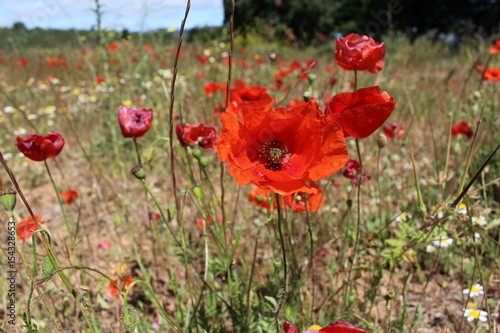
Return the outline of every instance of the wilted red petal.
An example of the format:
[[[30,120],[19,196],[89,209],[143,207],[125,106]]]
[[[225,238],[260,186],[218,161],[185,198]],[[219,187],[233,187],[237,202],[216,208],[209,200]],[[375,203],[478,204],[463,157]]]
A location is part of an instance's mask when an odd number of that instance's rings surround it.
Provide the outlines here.
[[[125,105],[121,105],[119,108],[118,117],[119,123],[123,136],[127,138],[133,138],[142,137],[149,129],[151,125],[153,114],[152,109],[142,108],[135,108]]]
[[[20,151],[27,157],[35,161],[43,161],[48,158],[52,158],[58,155],[61,151],[64,146],[65,142],[60,133],[55,131],[49,133],[45,136],[41,136],[37,134],[32,134],[25,138],[24,139],[18,136],[16,140],[16,145]]]

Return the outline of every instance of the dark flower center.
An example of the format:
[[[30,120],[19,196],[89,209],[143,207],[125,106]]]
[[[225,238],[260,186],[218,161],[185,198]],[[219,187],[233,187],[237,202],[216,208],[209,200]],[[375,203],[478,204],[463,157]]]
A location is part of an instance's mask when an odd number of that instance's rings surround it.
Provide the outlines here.
[[[288,152],[288,148],[285,144],[278,140],[273,140],[263,145],[260,151],[259,159],[259,163],[263,164],[266,168],[270,170],[277,171],[283,170],[284,165],[290,160],[291,156],[292,155]]]

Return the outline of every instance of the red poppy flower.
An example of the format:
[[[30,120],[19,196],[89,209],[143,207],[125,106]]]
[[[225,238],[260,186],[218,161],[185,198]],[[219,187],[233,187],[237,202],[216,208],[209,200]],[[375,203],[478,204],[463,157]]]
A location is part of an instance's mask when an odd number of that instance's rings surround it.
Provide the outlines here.
[[[17,61],[17,65],[20,67],[25,67],[25,66],[28,62],[28,58],[23,58]]]
[[[97,76],[96,79],[97,83],[100,83],[98,84],[105,82],[105,78],[102,76]]]
[[[209,82],[204,85],[204,91],[207,96],[217,93],[218,91],[225,92],[227,88],[227,83],[223,82],[224,83]]]
[[[147,132],[151,125],[153,114],[152,109],[142,108],[135,108],[125,105],[120,105],[119,110],[118,117],[119,123],[123,136],[127,138],[134,138],[141,137]]]
[[[274,102],[271,96],[267,93],[267,89],[263,87],[259,86],[245,86],[244,84],[230,90],[230,96],[228,106],[226,112],[232,113],[238,117],[242,117],[241,112],[241,108],[244,104],[249,107],[260,108],[267,111],[272,107]]]
[[[65,60],[54,57],[52,57],[47,60],[47,66],[50,67],[60,67],[67,68],[69,67]]]
[[[463,121],[459,123],[451,128],[451,134],[454,136],[461,134],[466,136],[470,139],[473,135],[472,129],[468,126],[467,122]]]
[[[483,78],[481,78],[485,81],[489,81],[493,82],[500,81],[500,69],[498,68],[488,68],[484,71],[483,75]]]
[[[30,217],[24,218],[20,221],[18,222],[17,227],[17,236],[19,240],[23,240],[27,239],[31,237],[33,232],[38,229],[36,224],[31,216]],[[36,221],[40,224],[44,223],[39,215],[35,215]]]
[[[326,327],[324,327],[318,330],[309,330],[301,332],[303,333],[313,333],[317,332],[332,333],[370,333],[370,332],[357,328],[348,322],[346,321],[340,320]],[[286,321],[283,325],[283,329],[285,333],[299,333],[299,330],[292,324]]]
[[[119,44],[115,42],[113,42],[109,44],[107,48],[109,51],[113,51],[119,48]]]
[[[496,53],[500,53],[500,40],[496,40],[495,45],[490,48],[489,53],[492,54]]]
[[[32,134],[25,138],[24,139],[18,136],[16,140],[17,140],[16,145],[20,151],[27,157],[35,161],[43,161],[48,158],[52,158],[57,156],[61,151],[64,146],[65,142],[60,133],[56,131],[53,131],[44,136],[41,136],[37,134]]]
[[[327,120],[322,113],[315,100],[311,99],[307,104],[290,110],[281,107],[267,111],[250,107],[243,105],[241,109],[242,118],[240,119],[229,113],[223,113],[221,122],[223,127],[218,146],[219,159],[228,164],[228,172],[233,175],[238,183],[242,185],[253,183],[264,189],[269,189],[282,195],[286,195],[298,192],[316,193],[317,189],[311,187],[306,183],[326,177],[339,170],[348,159],[348,155],[341,127],[337,122]]]
[[[405,131],[401,124],[397,122],[393,122],[383,127],[383,130],[386,135],[391,138],[403,138],[405,135]]]
[[[285,197],[285,201],[286,205],[296,212],[301,213],[306,211],[306,203],[307,205],[307,210],[311,212],[316,212],[324,206],[325,202],[325,198],[322,190],[316,183],[312,182],[310,187],[317,189],[317,192],[312,194],[308,193],[299,192],[289,195]]]
[[[384,68],[385,50],[385,44],[376,42],[371,38],[367,36],[362,36],[352,33],[343,38],[337,38],[336,43],[336,50],[335,57],[338,65],[345,70],[356,70],[367,71],[371,73],[375,73],[380,71]]]
[[[72,204],[74,200],[72,199],[80,197],[77,191],[72,189],[68,189],[68,191],[63,191],[62,190],[61,195],[65,197],[67,204],[70,205]]]
[[[359,89],[352,93],[348,92],[337,94],[329,101],[325,110],[325,114],[332,120],[337,120],[342,127],[345,137],[354,137],[360,139],[366,138],[381,126],[389,117],[395,107],[396,101],[385,92],[380,92],[381,88],[376,85],[371,87],[363,88]]]
[[[185,147],[191,143],[196,144],[203,148],[215,148],[216,143],[218,138],[218,131],[216,127],[208,126],[202,123],[196,124],[184,124],[186,123],[176,125],[176,133],[179,140],[182,146]]]
[[[110,282],[108,286],[108,289],[111,295],[115,297],[119,296],[120,291],[124,291],[132,282],[134,282],[133,278],[131,276],[127,275],[128,276],[122,276],[119,282],[117,278],[116,280],[115,278],[114,283],[120,287],[120,290],[117,289],[114,284]]]
[[[360,165],[358,160],[351,159],[349,160],[348,160],[344,168],[343,175],[346,178],[351,179],[352,184],[357,184],[359,180]],[[363,172],[362,176],[362,180],[365,181],[369,181],[372,177],[365,172]]]
[[[207,218],[208,219],[198,218],[196,221],[196,225],[197,223],[198,228],[202,229],[206,226],[209,225],[213,225],[213,221],[209,215]]]

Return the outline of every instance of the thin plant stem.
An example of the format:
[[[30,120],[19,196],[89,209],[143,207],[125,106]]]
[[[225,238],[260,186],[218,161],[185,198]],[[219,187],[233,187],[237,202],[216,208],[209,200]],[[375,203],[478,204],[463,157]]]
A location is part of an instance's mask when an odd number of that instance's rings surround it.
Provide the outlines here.
[[[282,253],[283,269],[283,288],[281,292],[281,296],[276,313],[275,321],[277,332],[278,333],[280,332],[279,321],[280,312],[283,307],[286,297],[287,292],[288,276],[287,260],[285,242],[282,229],[283,218],[281,204],[281,199],[279,194],[275,194],[275,198],[277,206],[278,216],[278,232],[279,234]]]
[[[59,192],[49,168],[48,164],[46,160],[44,160],[44,164],[46,168],[48,174],[52,185],[56,194],[57,200],[61,210],[65,224],[69,234],[70,234],[73,247],[74,247],[75,243],[75,239],[76,235],[75,236],[71,236],[71,231],[65,212],[61,199],[59,195]]]
[[[138,164],[141,165],[142,165],[141,157],[138,146],[137,142],[137,138],[134,137],[133,140],[134,145],[136,154],[137,156]]]

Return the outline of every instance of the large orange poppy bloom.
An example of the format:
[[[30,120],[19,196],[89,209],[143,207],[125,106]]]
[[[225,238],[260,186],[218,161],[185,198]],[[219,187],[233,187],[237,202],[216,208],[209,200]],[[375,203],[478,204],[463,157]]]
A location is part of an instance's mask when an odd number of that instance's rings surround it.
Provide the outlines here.
[[[388,119],[395,107],[396,101],[385,92],[381,92],[381,88],[377,86],[363,88],[359,89],[352,93],[348,92],[337,94],[328,102],[324,113],[332,120],[337,120],[343,128],[345,137],[352,137],[360,139],[366,138],[381,126]]]
[[[218,145],[218,154],[220,159],[227,164],[229,173],[235,177],[237,182],[242,185],[253,183],[264,189],[269,189],[282,195],[286,195],[296,192],[315,193],[318,191],[307,183],[329,176],[343,167],[348,159],[348,154],[342,129],[336,121],[328,121],[319,108],[315,100],[311,99],[307,104],[293,109],[287,109],[281,107],[267,111],[249,106],[243,105],[241,109],[242,119],[230,113],[224,113],[221,120],[223,128]]]

